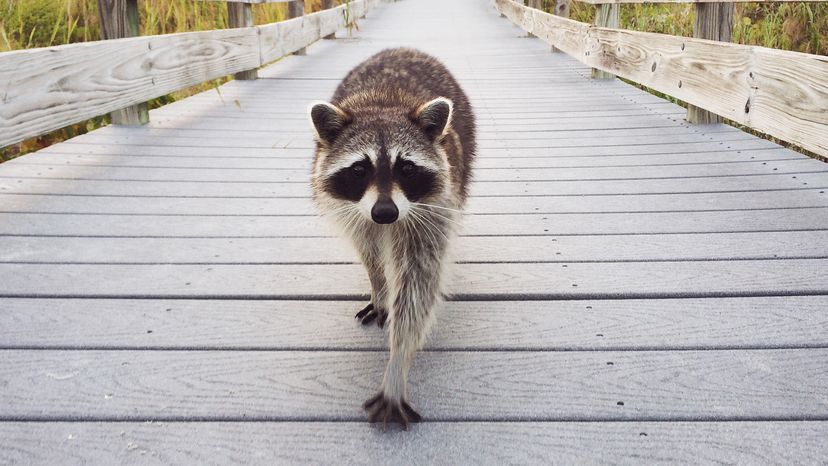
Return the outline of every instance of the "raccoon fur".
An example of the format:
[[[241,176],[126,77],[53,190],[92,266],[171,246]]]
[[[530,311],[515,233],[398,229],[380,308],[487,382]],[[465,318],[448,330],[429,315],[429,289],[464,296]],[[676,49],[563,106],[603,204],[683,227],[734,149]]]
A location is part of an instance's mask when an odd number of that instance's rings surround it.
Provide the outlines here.
[[[317,142],[312,174],[313,196],[322,213],[333,220],[353,243],[367,271],[371,286],[371,302],[355,316],[365,325],[375,322],[381,327],[388,326],[390,356],[379,392],[364,404],[370,422],[399,423],[404,427],[422,418],[406,401],[407,378],[414,354],[423,343],[443,294],[448,252],[465,202],[476,148],[474,118],[468,99],[450,72],[436,59],[418,50],[399,48],[382,51],[351,70],[337,88],[331,101],[311,104],[310,115]]]

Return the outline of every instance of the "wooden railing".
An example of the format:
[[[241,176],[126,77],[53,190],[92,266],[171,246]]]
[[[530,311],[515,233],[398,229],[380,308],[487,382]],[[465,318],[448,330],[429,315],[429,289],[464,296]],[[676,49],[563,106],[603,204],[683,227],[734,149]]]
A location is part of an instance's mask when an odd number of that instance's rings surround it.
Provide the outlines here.
[[[266,3],[274,0],[229,0],[241,14],[231,18],[233,29],[126,38],[0,53],[0,148],[79,122],[111,112],[122,113],[118,122],[139,123],[146,120],[137,106],[153,98],[224,76],[241,73],[243,78],[252,79],[256,68],[292,53],[301,51],[316,40],[331,35],[347,21],[364,16],[379,0],[353,0],[337,7],[280,22],[251,27],[250,3]],[[131,35],[129,23],[119,18],[125,24],[112,35]],[[105,37],[109,36],[104,25]]]
[[[541,11],[510,0],[494,0],[498,10],[521,28],[596,70],[595,77],[617,75],[671,96],[730,120],[791,143],[824,157],[828,156],[828,57],[697,38],[689,38],[617,29],[618,3],[643,3],[645,0],[586,0],[601,7],[596,15],[599,24],[591,25]],[[692,0],[666,0],[671,3],[682,2],[698,3]],[[705,118],[694,117],[690,121],[703,122]]]

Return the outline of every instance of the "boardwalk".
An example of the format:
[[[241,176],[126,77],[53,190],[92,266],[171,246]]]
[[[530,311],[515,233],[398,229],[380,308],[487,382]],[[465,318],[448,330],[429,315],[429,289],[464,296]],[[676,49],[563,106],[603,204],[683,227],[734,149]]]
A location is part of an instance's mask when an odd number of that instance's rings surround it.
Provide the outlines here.
[[[258,72],[261,80],[233,82],[155,111],[147,128],[108,127],[0,165],[0,464],[147,463],[363,463],[573,462],[607,460],[623,462],[826,462],[828,452],[828,165],[725,125],[687,125],[682,108],[619,81],[589,80],[590,70],[512,25],[485,0],[408,0],[382,5],[359,24],[361,30],[311,45],[306,56],[292,56]],[[407,432],[382,432],[366,423],[359,405],[377,388],[387,356],[382,331],[360,327],[352,316],[367,300],[368,280],[354,256],[316,215],[307,186],[312,143],[305,110],[309,101],[328,98],[346,70],[381,48],[411,45],[441,57],[468,91],[478,116],[480,155],[458,254],[453,293],[411,375],[410,400],[428,421]]]

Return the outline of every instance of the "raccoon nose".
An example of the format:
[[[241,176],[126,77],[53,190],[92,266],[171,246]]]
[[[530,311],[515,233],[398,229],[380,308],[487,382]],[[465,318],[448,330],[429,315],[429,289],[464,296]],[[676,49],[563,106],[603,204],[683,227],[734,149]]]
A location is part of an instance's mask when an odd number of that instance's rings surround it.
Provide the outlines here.
[[[376,202],[371,211],[372,219],[379,224],[390,224],[397,220],[399,213],[398,209],[394,203],[394,202],[387,198],[385,199],[380,199]]]

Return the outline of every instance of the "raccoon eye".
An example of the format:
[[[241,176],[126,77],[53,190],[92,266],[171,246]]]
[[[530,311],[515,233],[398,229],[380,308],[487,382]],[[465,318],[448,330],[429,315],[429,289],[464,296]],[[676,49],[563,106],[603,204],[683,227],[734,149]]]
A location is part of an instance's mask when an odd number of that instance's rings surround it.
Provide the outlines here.
[[[353,175],[358,178],[361,178],[365,176],[367,171],[365,166],[362,164],[357,163],[352,166],[351,169]]]
[[[403,176],[407,177],[411,177],[412,176],[416,173],[417,169],[416,165],[411,162],[406,162],[402,165],[401,170],[401,172]]]

